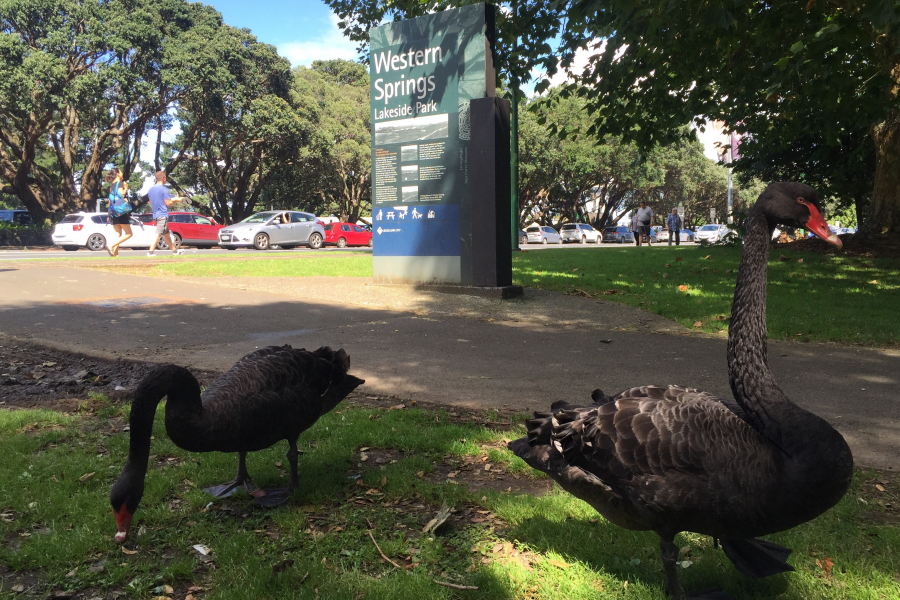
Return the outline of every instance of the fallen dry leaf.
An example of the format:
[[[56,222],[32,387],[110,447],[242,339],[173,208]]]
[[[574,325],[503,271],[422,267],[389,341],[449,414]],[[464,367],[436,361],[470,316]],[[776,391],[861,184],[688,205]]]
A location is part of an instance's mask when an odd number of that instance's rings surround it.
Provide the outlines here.
[[[677,289],[680,291],[685,292],[689,290],[689,286],[687,285],[679,285]]]
[[[405,404],[399,404],[397,405],[392,406],[387,410],[401,410],[405,408]]]
[[[800,264],[803,264],[804,263],[804,259],[802,258],[801,258],[796,261]]]
[[[675,258],[676,262],[684,260],[680,256]]]
[[[127,549],[124,545],[121,548],[123,554],[130,555],[135,555],[139,552],[136,550],[131,550]]]
[[[697,321],[692,325],[696,328],[698,328],[702,326],[703,325],[702,321]]]
[[[833,560],[830,558],[825,558],[824,560],[816,559],[815,563],[822,571],[821,576],[830,581],[832,577],[833,564]]]
[[[873,280],[868,282],[870,284],[879,284],[879,281],[877,280]]]
[[[880,484],[876,484],[875,486],[877,490],[881,492],[885,492],[885,488],[881,485]]]
[[[86,482],[90,480],[95,476],[96,472],[93,472],[85,474],[78,478],[77,482]]]
[[[703,257],[703,260],[708,260],[710,259],[710,255],[705,255],[707,256]]]

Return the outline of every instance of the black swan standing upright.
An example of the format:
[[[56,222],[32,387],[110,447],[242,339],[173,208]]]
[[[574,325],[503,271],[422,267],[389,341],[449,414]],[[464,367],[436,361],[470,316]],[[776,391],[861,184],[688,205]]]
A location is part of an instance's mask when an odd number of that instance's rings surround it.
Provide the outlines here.
[[[344,351],[323,347],[313,351],[286,346],[261,348],[245,356],[201,393],[199,383],[187,369],[174,365],[160,366],[147,375],[136,389],[130,415],[130,447],[127,463],[111,490],[110,499],[117,521],[116,542],[123,543],[127,536],[133,516],[142,497],[149,456],[152,427],[158,403],[166,396],[165,422],[167,433],[175,444],[186,450],[196,452],[236,452],[240,455],[237,477],[231,482],[205,489],[216,497],[224,497],[242,485],[249,489],[249,476],[246,469],[246,453],[266,449],[282,439],[289,442],[290,483],[287,489],[254,490],[255,502],[263,506],[275,506],[285,503],[298,485],[297,438],[364,381],[348,374],[350,359]]]
[[[678,550],[673,537],[683,530],[714,536],[740,573],[758,578],[794,569],[785,561],[791,550],[755,537],[790,529],[823,513],[843,498],[852,478],[852,455],[843,437],[824,420],[792,403],[777,385],[767,363],[766,307],[766,275],[769,240],[776,223],[807,229],[838,247],[842,247],[820,214],[818,194],[811,187],[796,183],[778,183],[768,186],[751,209],[733,301],[727,352],[728,371],[735,403],[692,388],[647,386],[634,388],[609,398],[597,389],[593,394],[594,405],[579,407],[561,401],[526,423],[528,436],[509,443],[510,449],[533,467],[549,474],[562,488],[585,501],[615,525],[634,530],[651,530],[659,534],[661,555],[667,578],[667,593],[679,600],[686,597],[676,572]],[[692,598],[723,599],[731,597],[721,592],[691,593]]]

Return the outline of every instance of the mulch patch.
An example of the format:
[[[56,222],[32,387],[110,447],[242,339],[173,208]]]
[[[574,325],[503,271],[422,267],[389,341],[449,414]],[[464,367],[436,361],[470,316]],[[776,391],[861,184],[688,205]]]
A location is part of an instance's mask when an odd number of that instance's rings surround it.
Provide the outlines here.
[[[102,393],[115,402],[129,400],[138,384],[158,363],[122,359],[110,360],[74,353],[32,343],[0,337],[0,405],[24,408],[42,408],[70,412],[76,409],[79,401],[87,398],[90,392]],[[209,385],[220,373],[205,370],[191,369],[201,385]]]

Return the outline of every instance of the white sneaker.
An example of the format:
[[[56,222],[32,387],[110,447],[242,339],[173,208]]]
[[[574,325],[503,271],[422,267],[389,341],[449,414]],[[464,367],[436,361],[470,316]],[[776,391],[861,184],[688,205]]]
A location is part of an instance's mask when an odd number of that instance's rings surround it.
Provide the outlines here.
[[[151,257],[155,257],[155,254],[152,252],[148,252],[146,256]]]
[[[175,251],[174,250],[173,255],[180,255],[184,254],[184,251],[181,249],[179,249]]]

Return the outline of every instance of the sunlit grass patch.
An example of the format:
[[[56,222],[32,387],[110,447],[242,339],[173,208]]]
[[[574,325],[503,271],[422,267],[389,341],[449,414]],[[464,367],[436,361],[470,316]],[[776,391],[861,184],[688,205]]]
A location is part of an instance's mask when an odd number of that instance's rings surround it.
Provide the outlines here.
[[[443,411],[340,406],[301,436],[301,486],[289,505],[276,510],[256,509],[245,495],[214,502],[200,488],[232,478],[237,456],[217,453],[196,454],[180,450],[165,436],[161,406],[156,419],[146,491],[125,553],[113,543],[114,525],[107,492],[124,464],[129,437],[122,430],[127,406],[99,418],[102,402],[95,402],[82,416],[65,416],[46,411],[0,411],[0,450],[6,461],[0,473],[0,563],[14,572],[2,582],[4,593],[26,575],[36,582],[32,597],[46,597],[50,590],[86,591],[85,596],[146,598],[164,595],[168,585],[176,590],[172,597],[184,597],[192,586],[204,589],[194,595],[212,599],[303,598],[547,599],[556,598],[663,600],[664,579],[654,533],[625,531],[606,522],[587,505],[558,489],[538,495],[505,492],[502,486],[478,486],[473,474],[489,463],[524,482],[534,473],[504,448],[504,441],[524,433],[518,419],[498,431],[479,424],[500,419],[495,416],[461,422]],[[771,538],[795,550],[790,561],[799,571],[755,582],[741,577],[707,536],[684,534],[677,539],[687,565],[679,570],[688,589],[723,588],[739,600],[897,598],[900,545],[894,503],[900,480],[860,471],[849,494],[838,506],[815,521]],[[248,467],[258,485],[284,484],[286,443],[249,456]],[[457,512],[436,532],[423,533],[422,528],[444,502]],[[477,466],[466,481],[433,476],[473,460]],[[400,570],[382,561],[369,532]],[[479,587],[475,590],[455,590],[434,581]],[[822,566],[828,558],[834,566],[827,576]],[[209,550],[204,557],[194,546]]]
[[[637,307],[674,320],[691,329],[711,333],[727,332],[741,247],[682,247],[654,246],[649,248],[621,248],[597,250],[576,249],[517,253],[513,258],[514,281],[520,285],[564,292],[583,291],[596,297]],[[871,345],[894,345],[900,341],[900,325],[895,316],[900,301],[900,262],[894,259],[874,259],[781,251],[776,248],[769,253],[767,324],[769,338],[811,341],[833,341]]]

